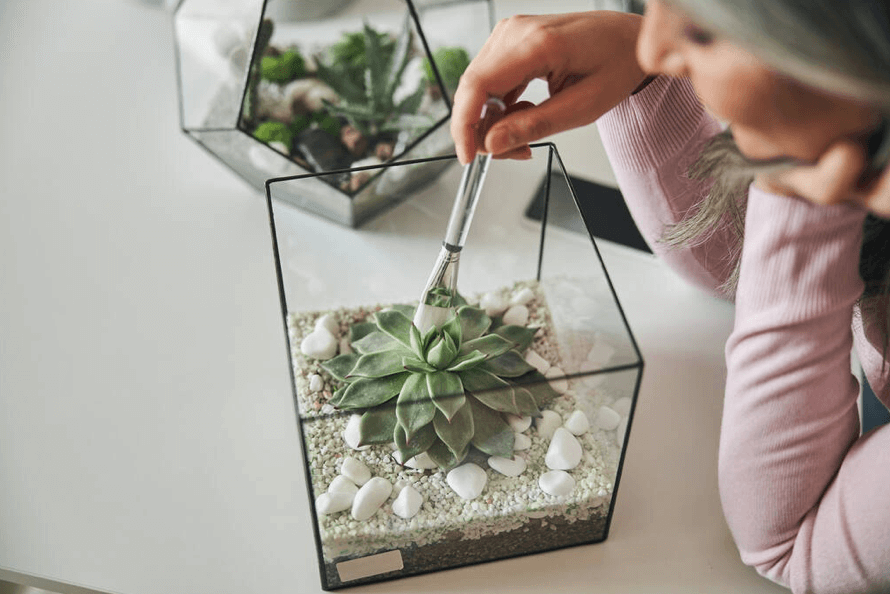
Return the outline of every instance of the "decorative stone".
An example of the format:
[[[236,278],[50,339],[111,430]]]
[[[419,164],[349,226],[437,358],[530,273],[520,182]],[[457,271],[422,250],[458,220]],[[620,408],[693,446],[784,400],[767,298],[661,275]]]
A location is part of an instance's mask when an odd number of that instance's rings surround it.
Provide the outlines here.
[[[315,330],[304,338],[300,345],[301,352],[308,357],[322,360],[326,360],[332,358],[336,354],[338,343],[336,338],[327,330],[322,328]]]
[[[616,412],[623,417],[628,416],[631,408],[632,402],[630,397],[622,397],[617,399],[612,403],[611,408]]]
[[[343,434],[344,440],[351,449],[361,451],[366,450],[371,446],[365,445],[360,447],[360,425],[361,415],[354,414],[350,416]]]
[[[507,301],[503,297],[496,293],[485,293],[480,300],[480,308],[482,308],[488,316],[492,317],[497,316],[505,312],[509,305]]]
[[[515,456],[511,459],[498,456],[493,456],[488,458],[488,465],[494,470],[508,477],[516,477],[526,470],[527,464],[524,458],[520,456]]]
[[[353,496],[348,493],[340,492],[327,492],[320,495],[316,498],[315,504],[317,512],[324,515],[328,515],[349,509],[353,504]]]
[[[507,422],[514,431],[520,433],[526,431],[531,425],[532,421],[532,417],[528,415],[522,416],[508,414],[506,417]]]
[[[330,332],[333,336],[338,337],[340,330],[339,325],[331,314],[324,314],[315,322],[315,330],[323,328]]]
[[[531,446],[531,438],[523,433],[514,433],[514,438],[513,451],[521,451],[528,450]]]
[[[527,307],[523,305],[514,305],[508,308],[502,318],[504,324],[509,325],[525,326],[528,321],[529,315],[529,311]]]
[[[339,475],[333,479],[328,487],[328,492],[330,493],[337,492],[349,494],[352,498],[358,492],[358,486],[349,479],[343,475]]]
[[[549,447],[545,457],[545,463],[548,468],[555,470],[569,470],[576,467],[581,461],[583,452],[580,444],[577,439],[565,427],[558,427],[555,431]]]
[[[403,488],[392,504],[392,509],[395,514],[405,519],[409,519],[416,515],[423,503],[423,496],[415,489],[409,485]]]
[[[422,470],[427,470],[437,468],[436,462],[431,458],[427,452],[423,452],[406,461],[405,466],[415,469]]]
[[[588,419],[584,412],[576,409],[568,418],[565,422],[564,426],[575,436],[580,436],[589,430],[590,424]]]
[[[557,392],[561,394],[565,394],[569,387],[568,380],[564,377],[565,373],[560,367],[552,366],[543,374],[549,379],[553,379],[550,383],[551,387]]]
[[[309,388],[311,392],[319,392],[323,390],[324,384],[322,379],[320,375],[316,374],[312,374],[309,378]]]
[[[561,416],[557,412],[550,410],[543,410],[541,417],[535,420],[536,429],[539,435],[546,439],[551,439],[556,429],[562,425],[563,423]]]
[[[403,489],[411,484],[409,480],[403,479],[398,479],[393,485],[393,490],[390,496],[396,499]]]
[[[530,288],[526,287],[522,289],[512,297],[510,303],[513,305],[526,305],[534,299],[534,292]]]
[[[374,477],[369,480],[358,490],[353,501],[351,513],[353,518],[359,521],[363,521],[368,519],[373,516],[376,512],[389,497],[392,490],[392,484],[387,480],[381,477]]]
[[[366,484],[371,478],[371,473],[367,466],[355,457],[347,456],[343,461],[341,465],[341,474],[356,484],[362,486]]]
[[[627,425],[628,419],[626,418],[622,418],[616,430],[616,442],[619,447],[623,446],[627,429]]]
[[[299,133],[296,140],[297,146],[300,152],[316,171],[330,171],[349,168],[353,159],[347,148],[342,144],[338,138],[319,128],[311,127]]]
[[[603,405],[605,406],[600,407],[595,423],[599,428],[607,431],[616,429],[621,421],[621,415],[620,415],[610,407]]]
[[[478,497],[482,492],[487,482],[487,476],[484,470],[474,463],[468,463],[457,467],[448,472],[446,476],[446,480],[449,486],[461,497],[469,500]]]
[[[536,351],[529,349],[525,355],[525,361],[537,369],[540,373],[545,374],[551,366],[549,362],[538,354]]]
[[[272,141],[268,143],[268,146],[279,152],[283,153],[285,155],[289,155],[291,149],[287,145],[280,141]]]
[[[550,495],[560,497],[569,495],[575,487],[575,480],[571,475],[562,470],[551,470],[541,475],[538,482],[541,490]]]

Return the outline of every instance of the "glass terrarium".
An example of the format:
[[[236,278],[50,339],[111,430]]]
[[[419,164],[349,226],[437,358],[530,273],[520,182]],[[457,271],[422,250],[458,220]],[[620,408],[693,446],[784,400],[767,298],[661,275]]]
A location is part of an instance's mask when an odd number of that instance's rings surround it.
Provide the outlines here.
[[[643,365],[642,359],[592,237],[547,223],[552,196],[571,195],[578,218],[577,198],[554,145],[541,144],[528,161],[492,161],[459,264],[457,288],[437,325],[425,330],[414,325],[414,314],[442,242],[461,172],[455,167],[358,231],[313,218],[275,197],[313,191],[330,173],[271,179],[267,185],[267,198],[294,391],[323,587],[332,589],[604,540],[607,536]],[[387,164],[373,169],[369,191],[386,196],[428,163],[453,160],[454,156]],[[525,218],[522,209],[539,192],[545,199],[543,222]]]
[[[278,193],[281,199],[347,226],[357,226],[402,198],[402,191],[382,196],[370,190],[370,175],[353,170],[407,158],[425,158],[454,152],[447,122],[457,81],[492,29],[490,0],[332,0],[326,3],[308,0],[182,0],[173,15],[182,131],[259,190],[271,177],[339,171],[310,192]],[[428,182],[440,174],[449,161],[430,161],[410,178],[412,184]]]

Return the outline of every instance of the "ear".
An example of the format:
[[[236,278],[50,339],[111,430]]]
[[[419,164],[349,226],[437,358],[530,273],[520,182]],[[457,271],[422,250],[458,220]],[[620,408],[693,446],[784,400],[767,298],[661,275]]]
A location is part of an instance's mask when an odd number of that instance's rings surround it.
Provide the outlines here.
[[[755,184],[763,190],[778,194],[793,195],[821,205],[835,204],[853,199],[857,192],[857,183],[866,166],[866,156],[863,147],[850,139],[842,139],[831,145],[814,165],[802,166],[780,172],[757,177]]]

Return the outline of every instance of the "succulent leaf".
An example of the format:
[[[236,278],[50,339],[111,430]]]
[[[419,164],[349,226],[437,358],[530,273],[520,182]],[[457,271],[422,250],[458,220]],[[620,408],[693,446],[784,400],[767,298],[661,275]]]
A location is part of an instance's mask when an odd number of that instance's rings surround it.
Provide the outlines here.
[[[542,408],[561,395],[553,389],[549,382],[549,379],[536,370],[523,377],[523,386],[533,397],[538,407]]]
[[[365,22],[364,29],[367,65],[365,72],[366,95],[370,104],[379,108],[384,100],[386,89],[387,56],[383,55],[380,36]]]
[[[360,322],[350,326],[349,331],[349,340],[352,345],[371,333],[378,331],[377,323],[372,322]]]
[[[451,337],[447,333],[443,333],[433,344],[427,354],[426,359],[428,363],[437,369],[445,369],[455,359],[458,349]]]
[[[515,343],[511,342],[496,334],[489,334],[463,343],[459,351],[459,356],[477,350],[481,352],[489,358],[493,358],[503,354],[514,347]]]
[[[503,354],[485,361],[481,364],[481,368],[494,374],[501,377],[508,377],[513,378],[518,377],[535,370],[535,367],[526,362],[523,356],[515,350],[510,350]]]
[[[384,310],[377,313],[375,316],[377,324],[380,330],[391,336],[409,349],[411,348],[410,330],[413,325],[412,320],[405,316],[402,312],[395,310]]]
[[[520,415],[528,415],[539,416],[540,412],[531,394],[525,389],[515,386],[491,373],[481,369],[477,368],[469,370],[460,373],[464,388],[485,405],[497,411]]]
[[[517,351],[524,352],[532,343],[538,328],[530,327],[532,328],[514,325],[504,325],[493,330],[493,333],[503,337],[510,342],[515,343]]]
[[[373,407],[386,402],[398,394],[410,374],[405,372],[380,378],[360,378],[347,385],[338,401],[333,405],[345,410],[353,410]]]
[[[509,458],[513,456],[513,448],[515,437],[514,431],[499,413],[484,405],[473,397],[468,397],[473,416],[474,434],[471,442],[474,447],[487,454]]]
[[[380,378],[399,373],[404,372],[403,357],[402,350],[392,349],[378,352],[361,355],[347,378],[347,381],[353,377],[374,378]]]
[[[335,378],[341,381],[347,381],[347,376],[354,367],[360,356],[358,353],[345,353],[321,363],[321,367],[329,373]]]
[[[456,372],[464,371],[478,366],[487,358],[485,354],[477,350],[475,350],[470,353],[458,357],[454,359],[447,369],[447,371]]]
[[[410,372],[423,374],[435,372],[436,369],[423,360],[412,357],[404,357],[402,361],[403,367]]]
[[[437,328],[435,326],[431,327],[423,334],[422,339],[423,349],[425,353],[428,350],[434,339],[437,336],[438,332]]]
[[[456,412],[449,421],[441,411],[437,412],[433,420],[433,425],[440,440],[448,446],[449,450],[457,456],[462,452],[466,452],[474,433],[473,414],[469,404],[465,403]]]
[[[437,371],[426,375],[427,388],[433,403],[444,415],[446,419],[451,420],[458,410],[464,406],[466,398],[462,381],[458,375],[447,371]]]
[[[422,337],[418,328],[412,323],[409,336],[411,344],[411,350],[418,358],[423,359],[424,357],[424,351]]]
[[[443,323],[441,330],[444,335],[450,338],[455,347],[455,352],[462,343],[462,327],[460,319],[457,315],[452,315],[444,325]]]
[[[432,424],[428,424],[420,429],[409,439],[401,425],[396,424],[393,433],[392,439],[395,443],[400,453],[401,459],[405,461],[418,454],[428,450],[436,440],[436,433]]]
[[[406,17],[406,22],[396,42],[386,79],[387,81],[386,94],[392,96],[395,92],[397,88],[405,69],[410,61],[410,53],[412,37],[412,32],[410,26],[410,22]]]
[[[481,309],[468,306],[463,306],[458,309],[457,313],[462,329],[462,342],[466,342],[481,337],[489,328],[492,322],[491,318]]]
[[[430,398],[425,376],[418,374],[412,374],[405,382],[400,392],[396,405],[396,417],[408,440],[412,439],[417,431],[431,422],[436,412],[436,408]]]
[[[396,422],[396,418],[392,413],[392,408],[391,404],[382,404],[368,410],[362,414],[359,424],[359,446],[392,443]]]
[[[410,319],[413,319],[416,310],[416,306],[407,304],[394,304],[387,309],[389,309],[401,312],[405,316]]]
[[[447,445],[437,438],[427,451],[431,459],[441,468],[445,470],[451,469],[461,463],[467,455],[469,448],[457,455],[452,452]]]
[[[391,349],[396,349],[401,346],[399,342],[386,333],[377,331],[366,334],[366,335],[352,343],[352,348],[360,354],[368,354]]]

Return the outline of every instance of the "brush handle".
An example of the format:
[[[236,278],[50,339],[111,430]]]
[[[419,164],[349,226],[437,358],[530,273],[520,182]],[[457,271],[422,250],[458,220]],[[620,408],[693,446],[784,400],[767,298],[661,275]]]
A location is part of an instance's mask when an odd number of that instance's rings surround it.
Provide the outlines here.
[[[491,154],[482,154],[476,156],[464,169],[459,187],[449,220],[443,244],[448,251],[459,252],[464,245],[487,172],[491,158]],[[477,129],[477,138],[480,145],[491,126],[504,115],[506,108],[505,104],[500,99],[492,97],[488,99],[484,105]]]

